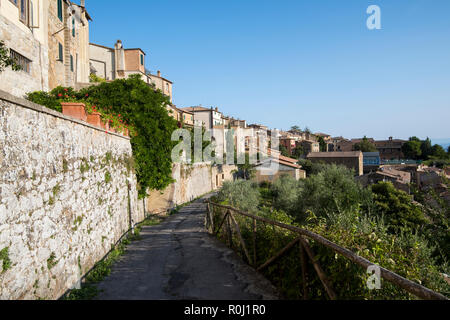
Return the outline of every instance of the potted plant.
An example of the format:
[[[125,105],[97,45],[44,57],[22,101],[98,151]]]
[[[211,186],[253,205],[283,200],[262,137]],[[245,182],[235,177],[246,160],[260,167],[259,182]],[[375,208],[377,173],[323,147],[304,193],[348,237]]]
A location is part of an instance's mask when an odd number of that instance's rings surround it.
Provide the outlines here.
[[[80,120],[85,121],[87,120],[87,116],[85,108],[85,106],[83,103],[75,102],[61,102],[62,108],[62,113],[67,116]]]

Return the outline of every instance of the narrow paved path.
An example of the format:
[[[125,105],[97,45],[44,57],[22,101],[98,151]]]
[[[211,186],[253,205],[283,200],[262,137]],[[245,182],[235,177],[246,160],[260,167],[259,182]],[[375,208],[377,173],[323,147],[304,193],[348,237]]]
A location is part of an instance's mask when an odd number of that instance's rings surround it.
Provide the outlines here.
[[[181,209],[180,212],[167,218],[160,225],[145,227],[141,230],[142,240],[133,242],[127,247],[127,251],[114,266],[110,276],[97,286],[101,291],[97,299],[118,299],[123,300],[146,299],[157,300],[191,299],[230,300],[277,299],[276,292],[267,280],[248,266],[231,250],[206,232],[204,225],[206,206],[201,199]]]

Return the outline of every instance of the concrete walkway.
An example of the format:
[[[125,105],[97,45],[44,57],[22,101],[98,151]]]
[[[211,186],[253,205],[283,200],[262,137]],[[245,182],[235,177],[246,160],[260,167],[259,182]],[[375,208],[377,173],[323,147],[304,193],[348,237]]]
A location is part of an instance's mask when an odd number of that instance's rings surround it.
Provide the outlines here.
[[[144,227],[141,232],[142,240],[133,242],[127,247],[127,251],[114,266],[110,276],[98,285],[98,289],[102,290],[97,299],[144,300],[183,300],[188,299],[231,300],[277,299],[276,291],[268,281],[245,264],[236,254],[205,231],[204,224],[206,206],[201,199],[185,207],[178,213],[169,217],[162,223],[156,226]]]

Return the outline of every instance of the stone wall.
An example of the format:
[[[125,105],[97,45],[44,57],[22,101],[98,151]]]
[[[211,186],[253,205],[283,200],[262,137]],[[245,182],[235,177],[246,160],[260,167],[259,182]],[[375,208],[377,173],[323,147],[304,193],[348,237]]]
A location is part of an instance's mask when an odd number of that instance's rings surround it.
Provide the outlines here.
[[[221,187],[224,181],[233,180],[234,176],[233,171],[237,169],[235,165],[223,165],[213,166],[209,163],[198,163],[193,165],[179,164],[174,164],[172,176],[176,181],[164,190],[164,192],[156,191],[151,192],[149,197],[146,200],[146,210],[151,212],[158,213],[163,212],[178,205],[191,201],[196,198],[215,190]]]
[[[90,125],[0,91],[0,299],[56,299],[79,281],[80,277],[108,252],[113,244],[128,230],[130,223],[136,223],[144,219],[143,202],[137,200],[136,179],[130,164],[132,151],[129,138],[106,132]],[[132,187],[128,191],[128,182]]]

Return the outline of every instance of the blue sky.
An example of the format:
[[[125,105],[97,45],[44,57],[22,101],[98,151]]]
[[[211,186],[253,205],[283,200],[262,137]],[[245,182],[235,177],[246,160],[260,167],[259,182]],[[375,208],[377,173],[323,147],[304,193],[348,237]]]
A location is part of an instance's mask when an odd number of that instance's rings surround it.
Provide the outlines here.
[[[262,123],[272,128],[287,129],[294,125],[349,138],[367,136],[381,139],[390,137],[406,138],[412,135],[435,138],[450,138],[450,0],[375,0],[315,1],[191,0],[140,0],[136,1],[102,0],[86,0],[86,6],[93,19],[90,31],[90,42],[111,46],[120,38],[127,48],[141,47],[147,54],[146,67],[155,73],[160,69],[163,76],[174,82],[174,104],[180,107],[196,105],[217,106],[223,113],[254,123]],[[366,9],[371,3],[381,7],[381,30],[368,30]]]

